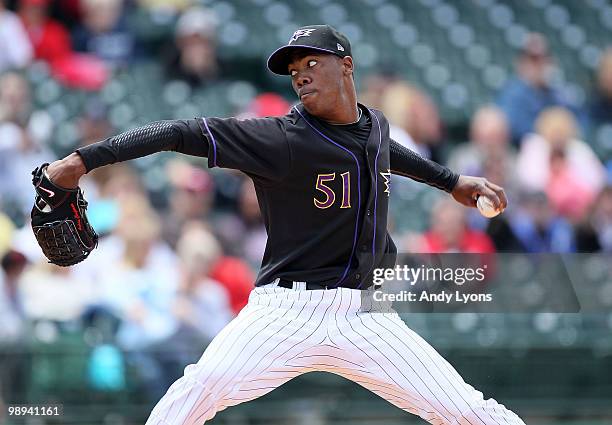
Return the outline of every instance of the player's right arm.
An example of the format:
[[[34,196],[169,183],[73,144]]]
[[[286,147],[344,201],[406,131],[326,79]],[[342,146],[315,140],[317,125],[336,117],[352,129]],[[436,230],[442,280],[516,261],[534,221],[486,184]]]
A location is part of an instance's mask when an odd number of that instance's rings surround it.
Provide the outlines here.
[[[470,207],[476,207],[477,197],[482,195],[487,196],[493,203],[496,209],[503,210],[507,205],[507,199],[503,188],[490,182],[486,178],[460,175],[447,168],[428,159],[424,158],[393,140],[390,141],[390,166],[392,174],[401,175],[432,186],[450,193],[457,202]]]
[[[268,118],[245,120],[238,120],[234,118],[198,118],[187,120],[174,120],[154,122],[125,132],[79,149],[67,157],[51,164],[47,170],[50,179],[59,186],[69,188],[76,187],[81,176],[94,169],[117,162],[125,161],[164,151],[174,151],[190,155],[209,158],[208,162],[210,167],[217,166],[242,170],[252,175],[271,180],[282,178],[288,171],[291,162],[286,137],[279,119]]]
[[[47,170],[50,179],[57,185],[68,188],[76,187],[81,176],[96,168],[115,163],[137,158],[164,151],[177,151],[199,156],[207,156],[208,144],[201,131],[195,119],[193,120],[178,120],[154,122],[108,138],[99,142],[80,148],[65,158],[50,164]]]

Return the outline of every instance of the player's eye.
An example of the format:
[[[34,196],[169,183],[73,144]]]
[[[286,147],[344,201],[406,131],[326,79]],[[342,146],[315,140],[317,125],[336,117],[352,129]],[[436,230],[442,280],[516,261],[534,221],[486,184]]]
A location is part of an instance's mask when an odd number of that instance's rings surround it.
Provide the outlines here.
[[[317,63],[317,61],[315,60],[309,60],[308,62],[308,66],[311,67],[315,66]]]
[[[296,75],[297,75],[297,71],[296,70],[292,70],[291,69],[290,74],[292,77]]]

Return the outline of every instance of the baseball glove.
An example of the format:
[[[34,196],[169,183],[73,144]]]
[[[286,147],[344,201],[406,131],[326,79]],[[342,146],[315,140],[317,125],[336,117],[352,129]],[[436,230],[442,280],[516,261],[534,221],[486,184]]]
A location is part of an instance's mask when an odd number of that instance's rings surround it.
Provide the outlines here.
[[[34,185],[36,192],[35,202],[31,214],[31,223],[34,234],[44,254],[48,258],[49,262],[61,266],[71,266],[84,260],[97,245],[98,236],[88,221],[86,214],[87,203],[84,198],[80,188],[70,189],[62,188],[53,184],[47,176],[46,169],[49,164],[45,163],[32,172]]]

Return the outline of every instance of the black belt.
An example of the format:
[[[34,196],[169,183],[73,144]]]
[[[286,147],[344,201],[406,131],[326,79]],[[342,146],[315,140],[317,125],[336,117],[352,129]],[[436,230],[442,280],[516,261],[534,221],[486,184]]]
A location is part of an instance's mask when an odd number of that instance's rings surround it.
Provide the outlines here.
[[[319,283],[310,282],[306,282],[306,290],[318,290],[335,289],[336,287],[335,286],[319,284]],[[277,286],[292,289],[294,288],[294,282],[289,280],[284,279],[280,278]]]

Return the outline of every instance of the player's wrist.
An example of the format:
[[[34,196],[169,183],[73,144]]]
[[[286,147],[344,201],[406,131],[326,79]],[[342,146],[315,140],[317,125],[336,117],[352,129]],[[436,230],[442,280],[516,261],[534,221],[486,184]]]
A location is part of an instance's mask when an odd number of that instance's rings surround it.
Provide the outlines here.
[[[75,188],[78,186],[80,178],[87,172],[81,156],[77,153],[73,153],[63,159],[55,161],[48,166],[46,171],[49,178],[53,183],[60,187],[70,189]]]

